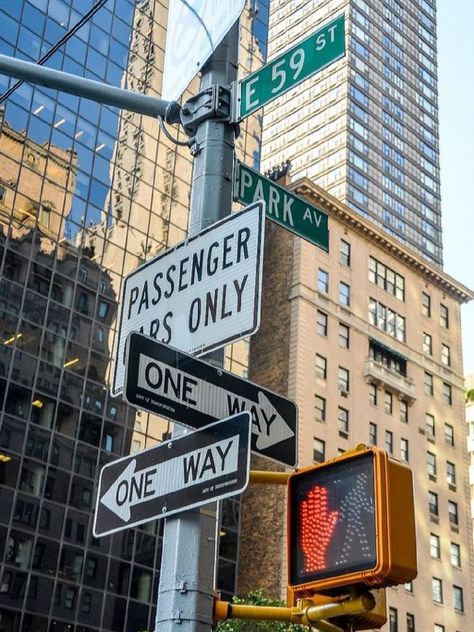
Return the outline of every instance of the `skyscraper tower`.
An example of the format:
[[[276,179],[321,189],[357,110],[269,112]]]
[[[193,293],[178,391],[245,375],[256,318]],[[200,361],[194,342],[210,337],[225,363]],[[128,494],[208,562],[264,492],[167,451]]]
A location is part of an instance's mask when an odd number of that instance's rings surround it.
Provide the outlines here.
[[[165,137],[156,121],[77,97],[24,83],[10,94],[0,113],[0,630],[7,632],[99,632],[135,632],[153,629],[161,552],[160,524],[154,522],[101,539],[92,538],[92,517],[99,469],[109,461],[168,439],[172,423],[133,409],[121,399],[110,398],[109,381],[122,279],[136,266],[186,237],[192,160],[188,147],[178,146]],[[102,2],[63,0],[29,2],[4,3],[0,8],[0,53],[34,62],[58,43],[59,47],[46,65],[70,73],[155,96],[160,95],[167,20],[167,3],[154,0],[109,0]],[[268,2],[251,0],[243,14],[240,33],[242,72],[247,73],[261,63],[266,53]],[[227,498],[221,508],[218,585],[228,597],[235,589],[239,526],[237,500]],[[255,167],[259,166],[260,121],[251,116],[242,126],[238,144],[240,158]],[[226,349],[226,368],[243,375],[247,366],[247,344],[243,341]],[[0,96],[15,82],[0,75]],[[90,11],[94,11],[71,38],[66,35]],[[199,78],[195,78],[184,98],[199,91]],[[183,142],[184,132],[171,130]]]
[[[377,445],[414,469],[419,576],[411,583],[387,590],[389,631],[455,632],[468,628],[472,619],[472,526],[470,518],[459,305],[473,299],[473,292],[442,272],[436,74],[436,9],[432,0],[292,0],[275,0],[270,4],[269,53],[270,60],[336,17],[345,14],[347,55],[266,106],[263,121],[262,170],[269,171],[291,160],[291,189],[329,215],[329,253],[271,224],[266,229],[262,325],[250,344],[249,378],[295,399],[299,408],[299,467],[324,461],[361,443]],[[259,490],[256,486],[248,491],[243,504],[239,587],[244,593],[258,582],[270,592],[284,596],[286,555],[284,494],[280,488]],[[263,545],[271,532],[271,546]]]
[[[431,262],[442,265],[436,43],[436,6],[434,0],[322,0],[298,1],[274,0],[270,7],[269,40],[269,58],[277,55],[332,18],[342,13],[346,15],[346,56],[267,106],[265,110],[262,154],[264,170],[291,159],[293,180],[305,176]]]

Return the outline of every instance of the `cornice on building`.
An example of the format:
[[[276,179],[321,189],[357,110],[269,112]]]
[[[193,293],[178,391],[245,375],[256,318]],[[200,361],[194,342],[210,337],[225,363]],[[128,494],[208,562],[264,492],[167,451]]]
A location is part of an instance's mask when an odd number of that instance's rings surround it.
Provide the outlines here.
[[[385,249],[432,282],[461,303],[466,303],[474,298],[474,291],[465,286],[437,267],[424,260],[411,250],[379,229],[375,225],[329,194],[305,176],[288,185],[288,189],[318,205],[327,213],[361,234],[366,238]]]
[[[75,170],[77,161],[77,151],[70,149],[64,150],[47,142],[41,145],[25,135],[25,131],[17,131],[10,127],[6,121],[4,121],[1,133],[8,137],[13,141],[24,145],[39,155],[44,159],[50,159],[62,168],[66,170],[70,169]]]

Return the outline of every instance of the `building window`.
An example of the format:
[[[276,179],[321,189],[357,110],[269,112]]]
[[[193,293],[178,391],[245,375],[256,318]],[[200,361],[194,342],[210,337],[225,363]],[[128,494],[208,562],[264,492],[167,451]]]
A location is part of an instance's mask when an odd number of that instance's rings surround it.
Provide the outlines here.
[[[105,319],[108,313],[109,308],[109,304],[107,302],[103,301],[99,301],[98,310],[98,317],[102,319]]]
[[[317,377],[323,380],[326,380],[327,376],[327,359],[322,356],[318,354],[316,354],[315,368]]]
[[[425,371],[424,376],[424,390],[425,394],[432,396],[433,396],[434,390],[433,379],[433,375]]]
[[[350,331],[349,326],[346,325],[342,323],[339,323],[338,332],[338,339],[339,345],[340,347],[348,349],[349,347],[350,340],[349,335],[350,337]]]
[[[449,500],[448,501],[448,512],[449,520],[450,524],[454,526],[458,526],[459,522],[458,517],[458,506],[456,502]]]
[[[317,333],[322,336],[327,336],[328,330],[328,318],[327,314],[317,309],[316,329]]]
[[[448,330],[449,326],[449,311],[447,306],[443,304],[440,304],[440,325]]]
[[[76,588],[67,588],[65,595],[64,604],[65,608],[69,609],[73,609],[75,605],[76,594],[77,592]]]
[[[377,425],[373,422],[369,422],[369,444],[372,445],[377,445]]]
[[[404,277],[374,258],[369,256],[369,281],[377,285],[400,300],[404,301],[405,291],[405,281]]]
[[[438,603],[443,603],[443,599],[442,580],[438,578],[433,577],[432,580],[432,595],[433,601],[437,602]]]
[[[91,613],[92,603],[92,594],[89,592],[84,592],[82,596],[82,600],[81,609],[82,612],[87,614]]]
[[[317,288],[319,291],[327,294],[329,290],[329,276],[328,272],[320,268],[318,271],[318,279]]]
[[[413,593],[413,582],[411,581],[406,583],[405,582],[404,587],[405,591],[410,592],[408,593]]]
[[[442,342],[441,347],[441,363],[445,366],[451,366],[451,360],[450,347]]]
[[[448,461],[447,461],[446,465],[447,469],[447,481],[449,486],[455,488],[456,486],[456,477],[455,464]]]
[[[342,239],[341,238],[340,243],[339,261],[340,261],[341,265],[350,266],[351,260],[351,247],[350,243]]]
[[[436,455],[430,452],[427,452],[426,464],[427,466],[427,472],[429,476],[432,480],[436,479],[437,470],[436,463]]]
[[[421,310],[423,315],[427,317],[431,317],[431,296],[428,294],[422,291]]]
[[[460,568],[461,566],[461,552],[460,545],[456,543],[452,542],[450,544],[450,556],[451,564],[453,567]]]
[[[315,437],[314,436],[313,443],[313,461],[316,463],[321,463],[325,461],[325,442]]]
[[[347,284],[341,281],[339,284],[339,301],[341,305],[348,307],[350,306],[350,286]]]
[[[326,399],[315,394],[315,420],[323,422],[326,420]]]
[[[432,355],[432,337],[429,333],[423,332],[423,352],[428,355]]]
[[[377,386],[374,384],[370,384],[368,385],[369,391],[369,403],[373,405],[373,406],[377,406]]]
[[[393,412],[393,396],[391,392],[385,391],[384,400],[384,407],[385,413],[391,415]]]
[[[459,611],[460,612],[464,612],[463,594],[463,590],[461,587],[453,585],[454,606],[455,610]]]
[[[389,632],[398,632],[398,616],[397,609],[390,607],[389,610]]]
[[[348,393],[349,391],[349,370],[346,369],[342,367],[338,367],[338,381],[339,391],[340,391],[344,393]]]
[[[382,366],[401,375],[406,376],[406,359],[401,356],[384,345],[370,338],[369,345],[369,357]]]
[[[407,439],[402,437],[400,440],[400,450],[401,460],[408,463],[409,461],[409,443]]]
[[[454,446],[454,431],[453,426],[445,422],[444,427],[444,431],[445,441],[446,445],[450,446]]]
[[[405,400],[400,400],[400,409],[399,407],[400,415],[400,420],[401,422],[408,423],[408,404]]]
[[[435,436],[435,419],[433,415],[426,412],[425,417],[425,430],[427,437],[432,438],[436,437]]]
[[[451,385],[447,383],[443,383],[443,403],[447,404],[448,405],[452,405],[452,389]]]
[[[438,517],[439,515],[439,509],[438,496],[436,493],[429,491],[428,494],[429,513],[434,517]]]
[[[338,424],[339,434],[342,436],[347,437],[349,433],[349,411],[341,407],[338,407]]]
[[[434,623],[434,632],[445,632],[445,628],[444,625]]]
[[[430,554],[431,558],[436,559],[440,559],[440,539],[438,535],[431,533],[430,536]]]
[[[407,632],[415,632],[415,619],[414,615],[410,613],[406,613],[406,624]]]
[[[400,341],[405,342],[406,326],[405,318],[372,298],[369,298],[369,323],[374,326]]]

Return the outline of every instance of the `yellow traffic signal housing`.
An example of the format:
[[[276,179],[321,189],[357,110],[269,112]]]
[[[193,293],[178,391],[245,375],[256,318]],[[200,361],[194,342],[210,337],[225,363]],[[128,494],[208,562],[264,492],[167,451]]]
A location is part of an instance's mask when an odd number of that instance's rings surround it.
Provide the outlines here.
[[[376,588],[406,583],[417,576],[415,526],[412,472],[407,466],[389,457],[387,453],[374,447],[344,454],[332,460],[296,472],[288,478],[288,590],[296,598],[305,598],[318,593],[330,595],[342,594],[350,587],[361,586]]]

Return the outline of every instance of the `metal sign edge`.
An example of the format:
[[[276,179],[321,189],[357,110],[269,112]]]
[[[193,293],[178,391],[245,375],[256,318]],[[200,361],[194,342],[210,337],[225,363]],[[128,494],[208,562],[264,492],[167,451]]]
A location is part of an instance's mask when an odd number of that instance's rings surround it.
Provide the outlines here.
[[[94,538],[103,537],[156,520],[160,520],[179,513],[183,513],[189,510],[242,493],[248,486],[250,479],[251,434],[251,416],[249,411],[241,411],[241,412],[223,419],[215,421],[204,427],[198,429],[191,433],[184,435],[180,438],[190,438],[194,432],[203,432],[214,426],[228,422],[231,419],[242,415],[247,418],[248,429],[246,434],[247,438],[247,443],[246,450],[247,454],[246,461],[246,470],[245,479],[239,488],[228,493],[217,496],[188,505],[183,509],[176,509],[166,513],[166,515],[149,518],[145,518],[132,523],[128,523],[107,531],[97,533],[96,528],[97,518],[100,499],[99,492],[102,479],[102,475],[105,469],[122,461],[135,458],[139,454],[160,448],[171,442],[175,442],[178,440],[172,438],[159,444],[143,450],[133,455],[128,455],[119,458],[103,466],[100,472],[96,505],[94,513],[93,532]]]
[[[264,238],[265,222],[265,201],[258,201],[248,205],[236,213],[231,213],[220,220],[211,224],[198,233],[182,241],[140,265],[123,278],[123,284],[120,299],[120,316],[119,325],[117,329],[117,340],[114,346],[113,358],[114,362],[114,366],[112,383],[110,387],[110,393],[112,397],[118,397],[123,393],[124,387],[119,388],[115,388],[117,377],[117,360],[120,343],[124,309],[124,295],[127,281],[147,267],[166,255],[168,255],[179,248],[185,247],[188,243],[193,241],[211,231],[230,221],[238,215],[251,211],[253,207],[263,203],[263,214],[261,208],[259,214],[259,246],[258,253],[260,256],[257,262],[258,275],[260,280],[256,282],[256,289],[258,287],[259,291],[257,296],[260,301],[262,287],[263,265]],[[232,338],[233,342],[256,332],[260,324],[260,310],[258,310],[257,323],[255,323],[255,317],[253,327],[246,331],[237,339]],[[200,355],[220,348],[230,343],[228,338],[221,344],[217,344],[211,345],[199,351]]]
[[[294,435],[295,448],[294,453],[294,463],[288,463],[277,458],[251,449],[254,454],[289,468],[296,468],[298,464],[299,422],[299,407],[298,403],[287,395],[283,395],[271,389],[249,380],[241,377],[223,368],[219,368],[207,362],[203,359],[165,343],[163,343],[141,333],[131,331],[127,337],[127,342],[130,346],[129,340],[133,335],[148,339],[154,343],[165,346],[174,352],[181,354],[197,362],[201,362],[209,368],[216,372],[219,371],[227,375],[232,379],[247,384],[252,388],[268,393],[272,396],[283,400],[294,407],[295,422]],[[128,404],[148,413],[154,414],[158,414],[142,406],[134,401],[130,401],[127,397],[127,388],[123,389],[123,397]],[[166,409],[159,415],[165,418],[169,419],[173,422],[195,431],[202,429],[197,429],[184,422],[179,421],[172,417],[166,415]],[[250,445],[251,441],[252,432],[250,434]]]
[[[325,24],[310,35],[285,51],[261,67],[257,70],[238,81],[239,84],[237,110],[237,120],[232,122],[239,123],[243,120],[268,104],[302,83],[327,67],[331,64],[343,58],[346,54],[347,50],[344,32],[344,45],[342,53],[332,59],[320,67],[315,71],[309,75],[293,83],[279,93],[257,107],[243,114],[241,113],[242,99],[242,83],[255,76],[261,71],[264,66],[273,64],[279,61],[293,49],[298,47],[303,42],[310,39],[322,30],[330,26],[340,19],[343,21],[345,29],[345,14],[343,13],[336,18]]]
[[[240,183],[239,172],[240,166],[248,170],[255,174],[256,176],[270,181],[272,185],[281,190],[285,193],[299,201],[314,209],[320,213],[326,216],[329,224],[329,214],[327,213],[310,202],[305,200],[296,194],[268,178],[263,174],[236,159],[236,166],[234,172],[234,184],[235,190],[233,200],[241,204],[248,204],[240,199],[237,192]],[[326,245],[311,239],[305,235],[294,230],[278,218],[266,214],[266,219],[271,221],[304,240],[326,252],[329,253],[329,241],[330,231],[328,227],[328,245]]]

